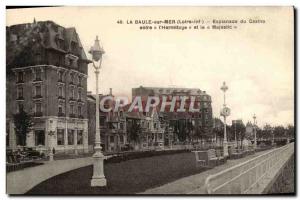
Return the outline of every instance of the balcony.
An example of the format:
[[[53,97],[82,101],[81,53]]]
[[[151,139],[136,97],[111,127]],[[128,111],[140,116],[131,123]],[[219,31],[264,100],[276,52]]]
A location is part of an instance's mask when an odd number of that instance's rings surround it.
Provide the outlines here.
[[[65,117],[65,113],[59,112],[58,113],[58,117]]]
[[[75,86],[75,84],[72,80],[70,83],[69,81],[69,85],[74,86]]]
[[[32,81],[34,82],[42,82],[42,79],[41,78],[37,78]]]
[[[63,100],[65,100],[65,97],[61,96],[58,96],[58,99]]]
[[[76,115],[74,114],[69,114],[69,117],[72,118],[76,118]]]
[[[36,112],[32,115],[35,117],[39,117],[43,116],[43,113],[41,112]]]
[[[70,101],[76,101],[74,97],[70,97],[69,100]]]
[[[84,102],[81,98],[76,101],[80,103],[84,103]]]
[[[78,118],[83,119],[84,119],[84,116],[83,115],[79,115]]]
[[[58,79],[59,84],[60,83],[64,83],[63,79]]]
[[[19,97],[15,100],[19,101],[23,101],[24,99],[24,97],[22,96]]]
[[[83,84],[82,83],[78,83],[77,87],[79,88],[83,88]]]
[[[24,84],[24,80],[17,80],[16,84]]]
[[[41,99],[42,97],[42,95],[36,95],[32,98],[35,99]]]

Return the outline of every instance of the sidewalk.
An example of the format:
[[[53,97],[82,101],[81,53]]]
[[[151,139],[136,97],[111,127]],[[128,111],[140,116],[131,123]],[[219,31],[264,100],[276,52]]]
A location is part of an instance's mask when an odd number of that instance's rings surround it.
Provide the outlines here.
[[[93,163],[93,159],[90,157],[83,158],[72,159],[60,160],[56,160],[51,162],[46,160],[43,165],[36,166],[13,172],[7,173],[6,180],[6,194],[24,194],[32,188],[38,184],[52,177],[66,172],[72,170],[90,165]]]
[[[226,164],[215,167],[214,168],[195,175],[189,176],[175,181],[161,186],[156,188],[149,189],[142,193],[140,194],[167,194],[165,195],[172,194],[206,194],[205,187],[204,182],[205,184],[205,180],[209,175],[217,173],[225,169],[246,161],[252,158],[256,157],[269,151],[271,150],[266,150],[268,151],[262,151],[246,157],[240,159],[232,160],[227,160]]]

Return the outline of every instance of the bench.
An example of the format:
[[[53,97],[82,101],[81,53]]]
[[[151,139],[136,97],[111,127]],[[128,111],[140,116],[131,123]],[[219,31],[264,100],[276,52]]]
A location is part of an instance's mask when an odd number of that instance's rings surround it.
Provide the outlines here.
[[[228,154],[229,152],[229,157],[232,159],[237,159],[242,158],[244,154],[243,153],[243,152],[239,150],[232,147],[227,150],[229,150]]]
[[[243,149],[247,156],[248,155],[253,155],[255,152],[255,150],[253,146],[244,146]]]
[[[216,156],[218,157],[219,163],[220,164],[224,164],[227,160],[226,161],[226,157],[223,156],[221,149],[216,149]]]
[[[206,151],[191,151],[195,153],[196,163],[196,167],[200,167],[211,168],[215,167],[217,165],[221,164],[225,162],[225,158],[222,156],[221,155],[219,156],[216,155],[216,151],[214,149],[210,149]]]

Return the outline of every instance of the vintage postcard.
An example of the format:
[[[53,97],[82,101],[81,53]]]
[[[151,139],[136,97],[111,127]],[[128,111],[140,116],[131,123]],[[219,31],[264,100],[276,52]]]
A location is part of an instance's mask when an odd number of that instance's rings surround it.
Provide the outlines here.
[[[266,7],[253,6],[245,7],[180,7],[174,6],[154,7],[81,7],[62,6],[62,7],[6,8],[6,192],[10,195],[211,195],[243,195],[278,194],[295,195],[295,172],[294,81],[294,8],[274,6]]]

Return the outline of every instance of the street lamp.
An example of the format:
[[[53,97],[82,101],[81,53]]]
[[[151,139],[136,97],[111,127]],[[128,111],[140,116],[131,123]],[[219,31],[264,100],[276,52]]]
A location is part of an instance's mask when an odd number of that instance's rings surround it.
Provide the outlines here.
[[[96,36],[96,39],[94,44],[91,48],[89,52],[92,56],[92,61],[96,76],[96,123],[95,144],[95,152],[93,155],[94,162],[93,167],[93,174],[91,182],[91,186],[94,187],[99,186],[97,187],[106,186],[107,182],[105,177],[104,174],[104,168],[103,166],[104,156],[101,151],[102,149],[101,144],[101,140],[99,122],[99,102],[98,83],[98,79],[101,67],[102,61],[102,56],[105,52],[99,43],[98,36]],[[97,64],[98,61],[98,66]]]
[[[254,114],[253,118],[254,122],[254,146],[255,150],[257,146],[257,142],[256,131],[256,118],[257,118],[255,114]]]
[[[224,157],[228,157],[228,147],[226,131],[226,117],[230,115],[230,110],[226,105],[226,101],[225,94],[228,89],[228,87],[224,81],[223,84],[221,88],[220,88],[224,93],[224,101],[223,108],[222,108],[220,113],[222,114],[220,115],[224,117],[224,134],[223,147]]]
[[[273,147],[275,143],[274,138],[274,129],[275,128],[271,127],[272,141],[272,145]]]

